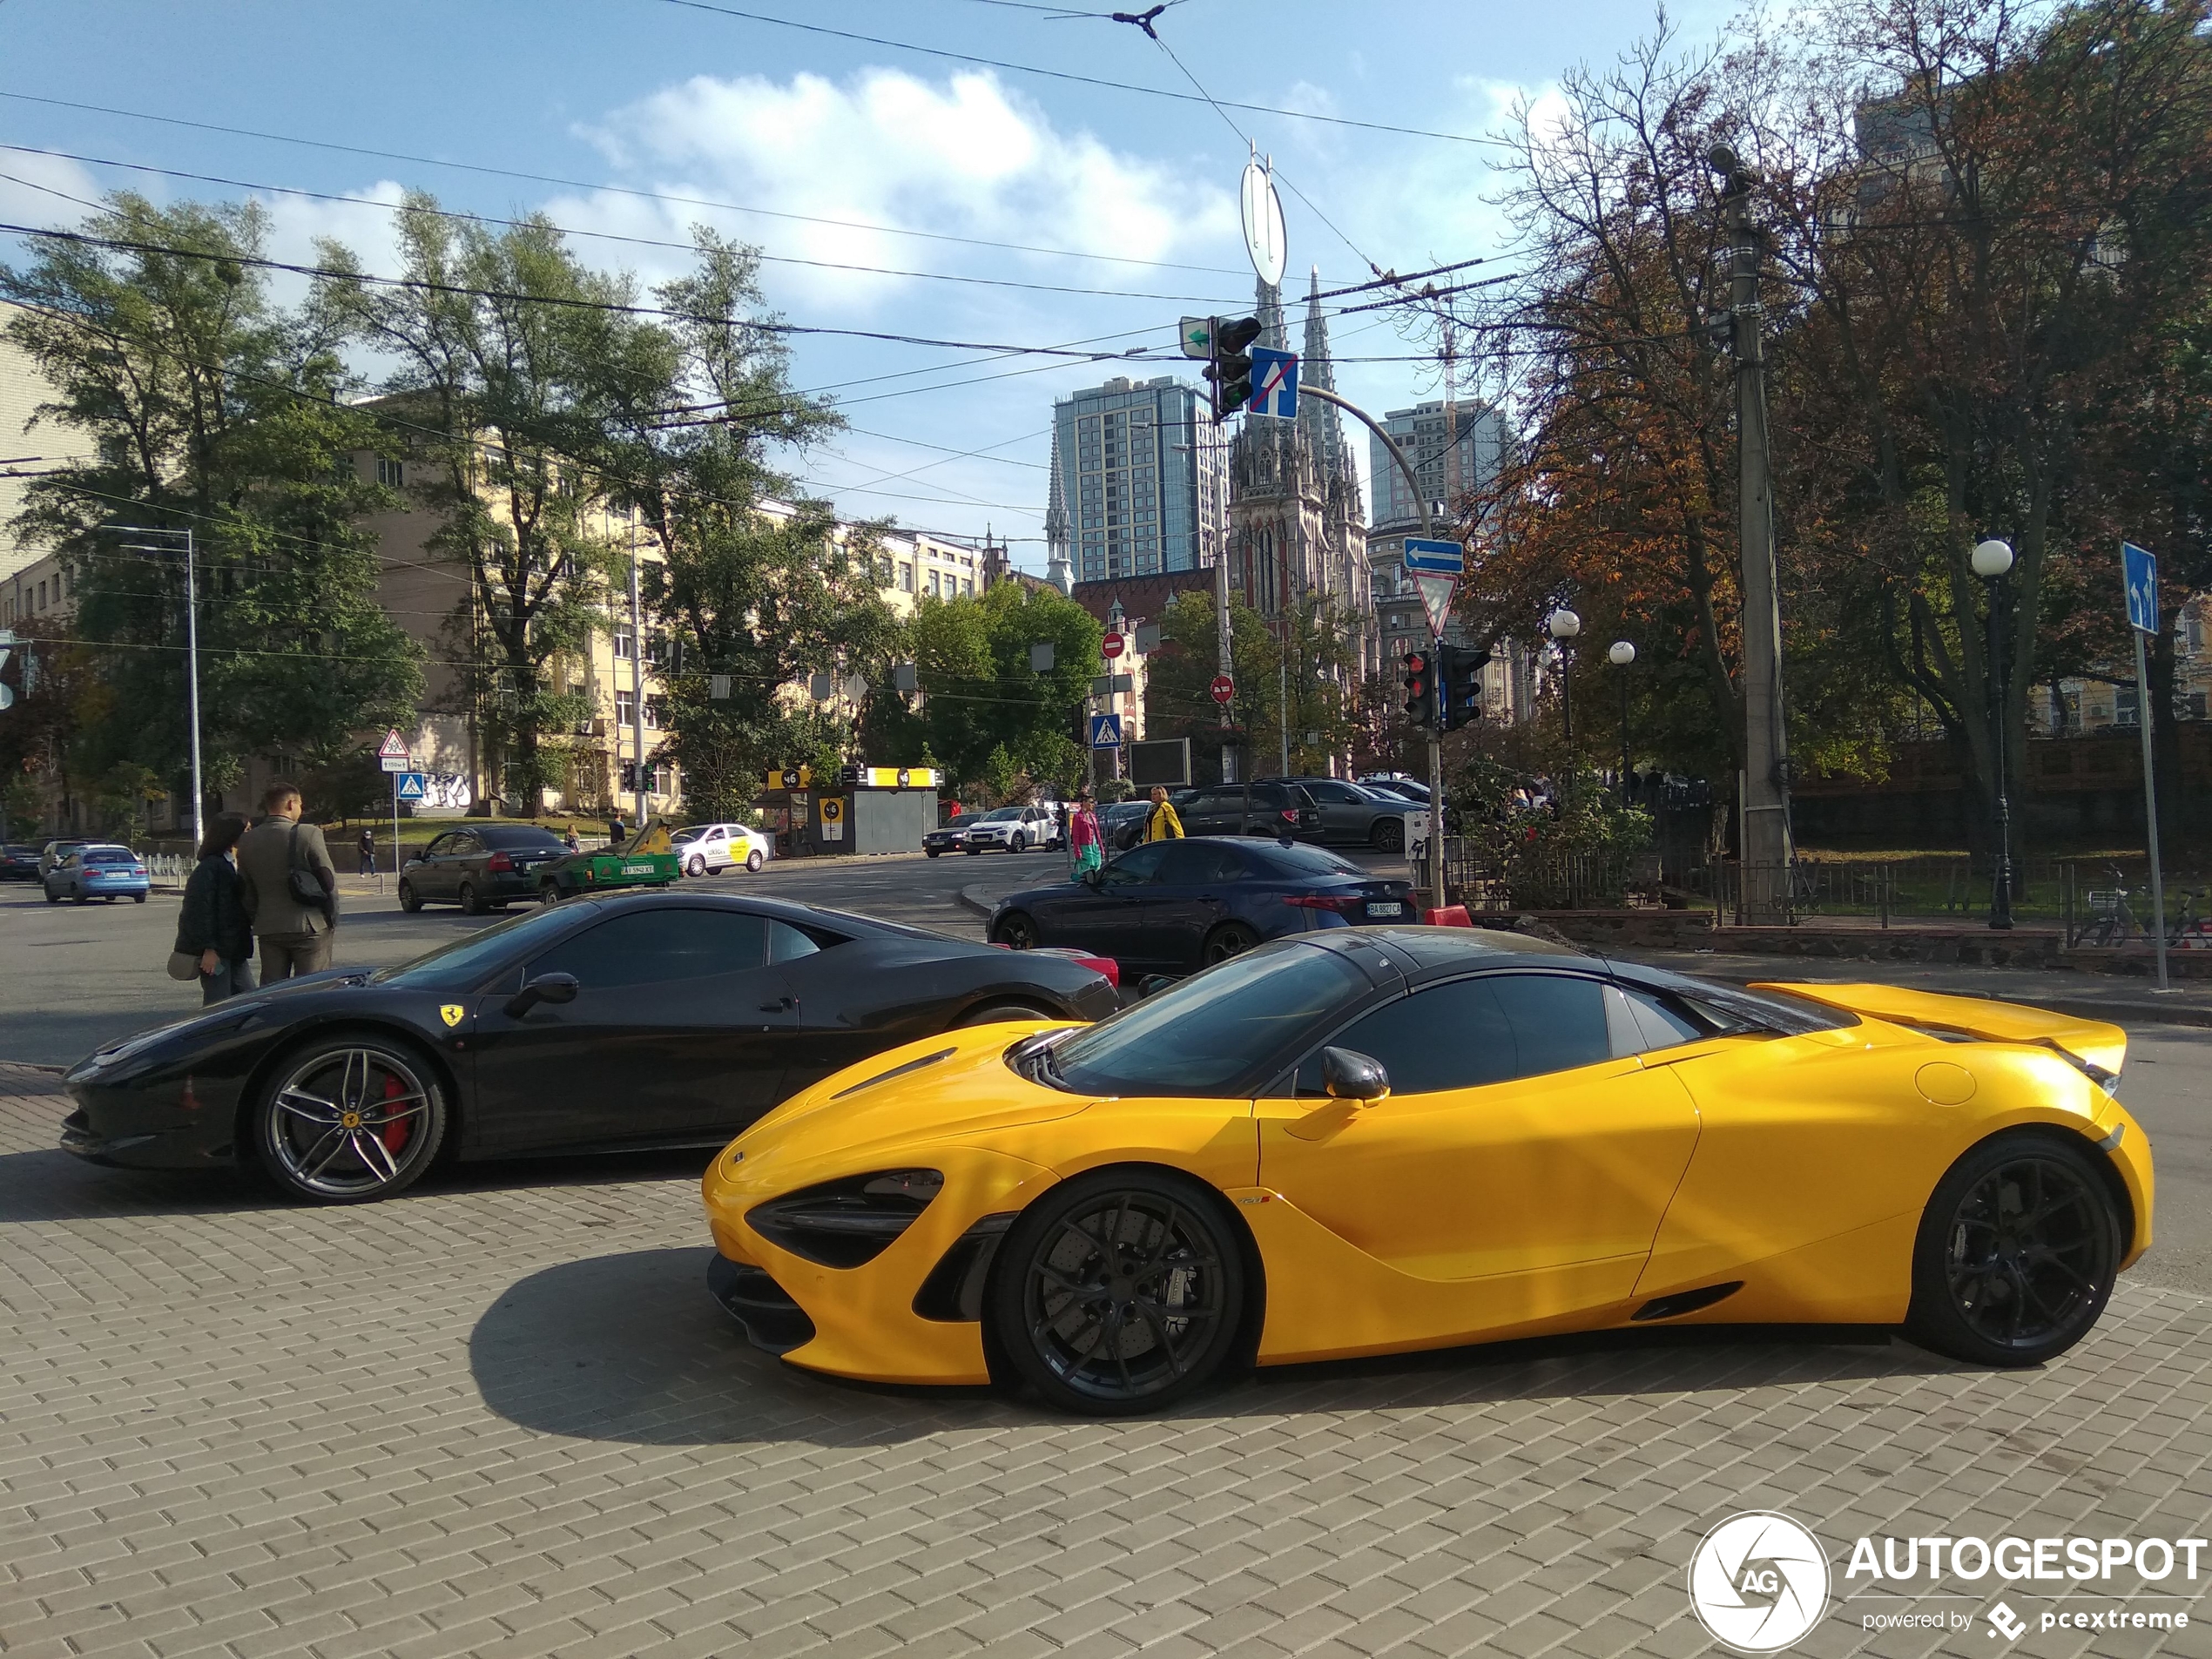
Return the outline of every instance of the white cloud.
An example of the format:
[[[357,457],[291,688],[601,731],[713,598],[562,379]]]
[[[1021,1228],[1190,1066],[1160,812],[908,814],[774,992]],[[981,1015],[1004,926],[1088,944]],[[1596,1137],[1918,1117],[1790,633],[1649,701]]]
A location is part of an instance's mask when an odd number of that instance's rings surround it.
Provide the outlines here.
[[[78,164],[64,158],[33,153],[0,152],[0,218],[10,223],[69,228],[82,221],[89,210],[80,204],[100,201],[103,191],[98,180]]]

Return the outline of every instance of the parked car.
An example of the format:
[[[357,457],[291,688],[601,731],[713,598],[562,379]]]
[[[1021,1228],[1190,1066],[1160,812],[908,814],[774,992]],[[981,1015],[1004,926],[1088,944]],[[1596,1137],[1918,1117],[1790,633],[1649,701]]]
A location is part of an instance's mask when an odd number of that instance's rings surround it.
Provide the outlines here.
[[[456,1160],[718,1145],[796,1092],[881,1050],[960,1028],[1015,1021],[1087,1022],[1115,1010],[1115,988],[1097,972],[1062,955],[1014,953],[897,923],[696,887],[665,894],[596,894],[475,929],[403,966],[330,971],[230,1000],[203,1015],[107,1045],[63,1079],[77,1106],[61,1129],[64,1149],[96,1163],[137,1168],[193,1169],[256,1163],[293,1196],[329,1204],[381,1198],[413,1183],[442,1151]]]
[[[1028,1382],[1051,1408],[1089,1414],[1154,1413],[1231,1365],[1278,1366],[1558,1332],[1735,1324],[1771,1345],[1778,1325],[1902,1324],[1910,1340],[1957,1360],[1992,1398],[2010,1368],[2046,1366],[2089,1332],[2156,1231],[2150,1140],[2114,1096],[2128,1038],[2118,1027],[2012,1004],[1863,984],[1768,985],[1762,995],[1474,928],[1318,934],[1268,946],[1076,1031],[955,1034],[826,1080],[713,1158],[704,1183],[710,1288],[758,1344],[800,1367],[884,1386]]]
[[[741,866],[750,872],[758,872],[772,854],[769,836],[738,823],[711,823],[677,831],[671,842],[685,873],[699,878],[712,871],[729,869]]]
[[[40,879],[41,854],[37,847],[24,844],[0,844],[0,880],[36,880]]]
[[[936,858],[947,853],[961,851],[969,820],[960,817],[946,826],[927,831],[923,838],[923,850],[929,858]]]
[[[46,901],[55,904],[66,896],[80,905],[96,897],[109,900],[125,896],[145,904],[151,887],[147,868],[138,856],[125,846],[101,844],[82,844],[43,878]]]
[[[1064,946],[1117,960],[1126,979],[1144,971],[1185,972],[1234,956],[1268,940],[1322,929],[1418,921],[1413,889],[1406,880],[1378,877],[1332,853],[1308,846],[1202,838],[1145,843],[1114,858],[1090,879],[1016,893],[1001,900],[989,922],[988,938],[1015,949]]]
[[[553,904],[566,897],[637,887],[666,887],[680,879],[682,867],[671,843],[657,827],[633,836],[627,846],[581,850],[536,867],[536,893],[542,903]],[[657,836],[659,850],[652,850]]]
[[[70,854],[92,843],[81,838],[51,840],[44,845],[39,862],[39,874],[42,880],[61,864]]]
[[[1209,786],[1177,800],[1177,807],[1186,835],[1262,835],[1309,841],[1320,839],[1321,816],[1318,807],[1300,785],[1279,781]]]
[[[975,856],[989,849],[1017,853],[1061,845],[1063,837],[1057,815],[1049,805],[1035,805],[1001,807],[985,813],[968,826],[961,844],[965,853]]]
[[[1360,786],[1373,792],[1395,795],[1424,807],[1429,805],[1431,798],[1429,789],[1417,780],[1386,775],[1378,775],[1357,780]]]
[[[1125,851],[1141,843],[1151,806],[1150,799],[1137,799],[1112,803],[1098,813],[1102,840],[1107,853]]]
[[[1262,780],[1296,784],[1312,798],[1320,812],[1322,840],[1328,843],[1368,846],[1385,852],[1402,851],[1406,844],[1405,815],[1426,808],[1405,796],[1379,790],[1372,790],[1340,779],[1303,776],[1298,778]]]
[[[450,830],[435,838],[421,853],[406,862],[396,888],[401,909],[413,914],[428,902],[456,902],[465,914],[478,914],[536,894],[542,869],[568,854],[564,843],[550,831],[529,825],[489,825]]]

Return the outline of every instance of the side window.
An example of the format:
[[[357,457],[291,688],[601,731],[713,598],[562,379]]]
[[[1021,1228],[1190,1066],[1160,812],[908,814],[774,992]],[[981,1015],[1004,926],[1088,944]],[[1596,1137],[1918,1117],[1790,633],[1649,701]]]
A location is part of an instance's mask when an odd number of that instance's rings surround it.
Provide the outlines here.
[[[1332,1039],[1331,1044],[1372,1056],[1385,1066],[1394,1097],[1467,1089],[1564,1070],[1610,1059],[1615,1053],[1603,986],[1592,980],[1552,974],[1492,974],[1433,985],[1374,1010]],[[1324,1095],[1318,1051],[1300,1066],[1294,1085],[1298,1096]]]
[[[1615,1057],[1602,987],[1595,981],[1559,974],[1510,974],[1494,976],[1490,981],[1512,1026],[1517,1049],[1516,1076],[1529,1076],[1572,1069]]]
[[[588,991],[678,981],[761,968],[766,963],[767,927],[764,918],[726,911],[657,908],[617,916],[560,942],[529,966],[529,978],[556,971],[573,974]]]
[[[1160,867],[1169,849],[1177,844],[1171,841],[1143,844],[1121,855],[1106,867],[1103,873],[1106,884],[1110,887],[1123,887],[1148,883],[1157,879]]]
[[[1340,783],[1317,780],[1305,785],[1305,791],[1318,803],[1338,805],[1358,804],[1360,798],[1345,786]]]
[[[1160,861],[1157,880],[1164,886],[1190,887],[1231,880],[1243,873],[1233,850],[1201,839],[1153,844],[1168,849]]]
[[[782,921],[772,919],[766,921],[768,955],[771,963],[785,962],[819,953],[824,948],[816,940],[799,929]]]
[[[425,850],[423,856],[428,858],[442,856],[449,853],[457,839],[455,833],[448,833],[434,839]]]
[[[1640,1039],[1635,1049],[1623,1052],[1641,1052],[1675,1046],[1714,1035],[1687,1007],[1669,998],[1636,990],[1616,990],[1613,994],[1629,1014]]]
[[[1278,810],[1290,805],[1290,796],[1283,786],[1271,784],[1258,784],[1252,787],[1252,803],[1255,807]]]
[[[718,826],[708,830],[705,840],[709,841],[722,841],[726,839],[725,833],[722,827]]]
[[[472,833],[458,832],[452,836],[446,851],[450,855],[457,857],[473,856],[484,849],[480,838]]]

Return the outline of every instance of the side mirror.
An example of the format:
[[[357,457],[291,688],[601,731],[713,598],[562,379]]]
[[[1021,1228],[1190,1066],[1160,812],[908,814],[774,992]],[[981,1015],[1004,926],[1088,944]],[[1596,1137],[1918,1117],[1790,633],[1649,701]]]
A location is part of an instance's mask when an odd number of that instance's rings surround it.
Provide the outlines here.
[[[1339,1100],[1354,1100],[1365,1104],[1376,1104],[1387,1097],[1391,1089],[1386,1069],[1374,1058],[1346,1049],[1329,1047],[1321,1051],[1321,1069],[1324,1085],[1328,1096]]]
[[[504,1005],[504,1011],[509,1018],[521,1019],[540,1002],[558,1005],[573,1002],[581,987],[575,976],[563,973],[550,973],[529,981]]]

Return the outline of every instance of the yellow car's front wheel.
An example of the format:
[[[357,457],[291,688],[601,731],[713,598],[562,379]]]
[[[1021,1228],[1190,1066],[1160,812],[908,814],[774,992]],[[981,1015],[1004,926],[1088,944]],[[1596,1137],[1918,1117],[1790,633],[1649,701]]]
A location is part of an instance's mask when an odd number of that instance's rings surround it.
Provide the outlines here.
[[[1203,1384],[1218,1371],[1237,1341],[1248,1292],[1244,1260],[1224,1198],[1203,1184],[1171,1171],[1146,1167],[1103,1170],[1056,1186],[1022,1215],[997,1259],[992,1294],[995,1345],[1049,1401],[1065,1409],[1100,1415],[1152,1410]]]

